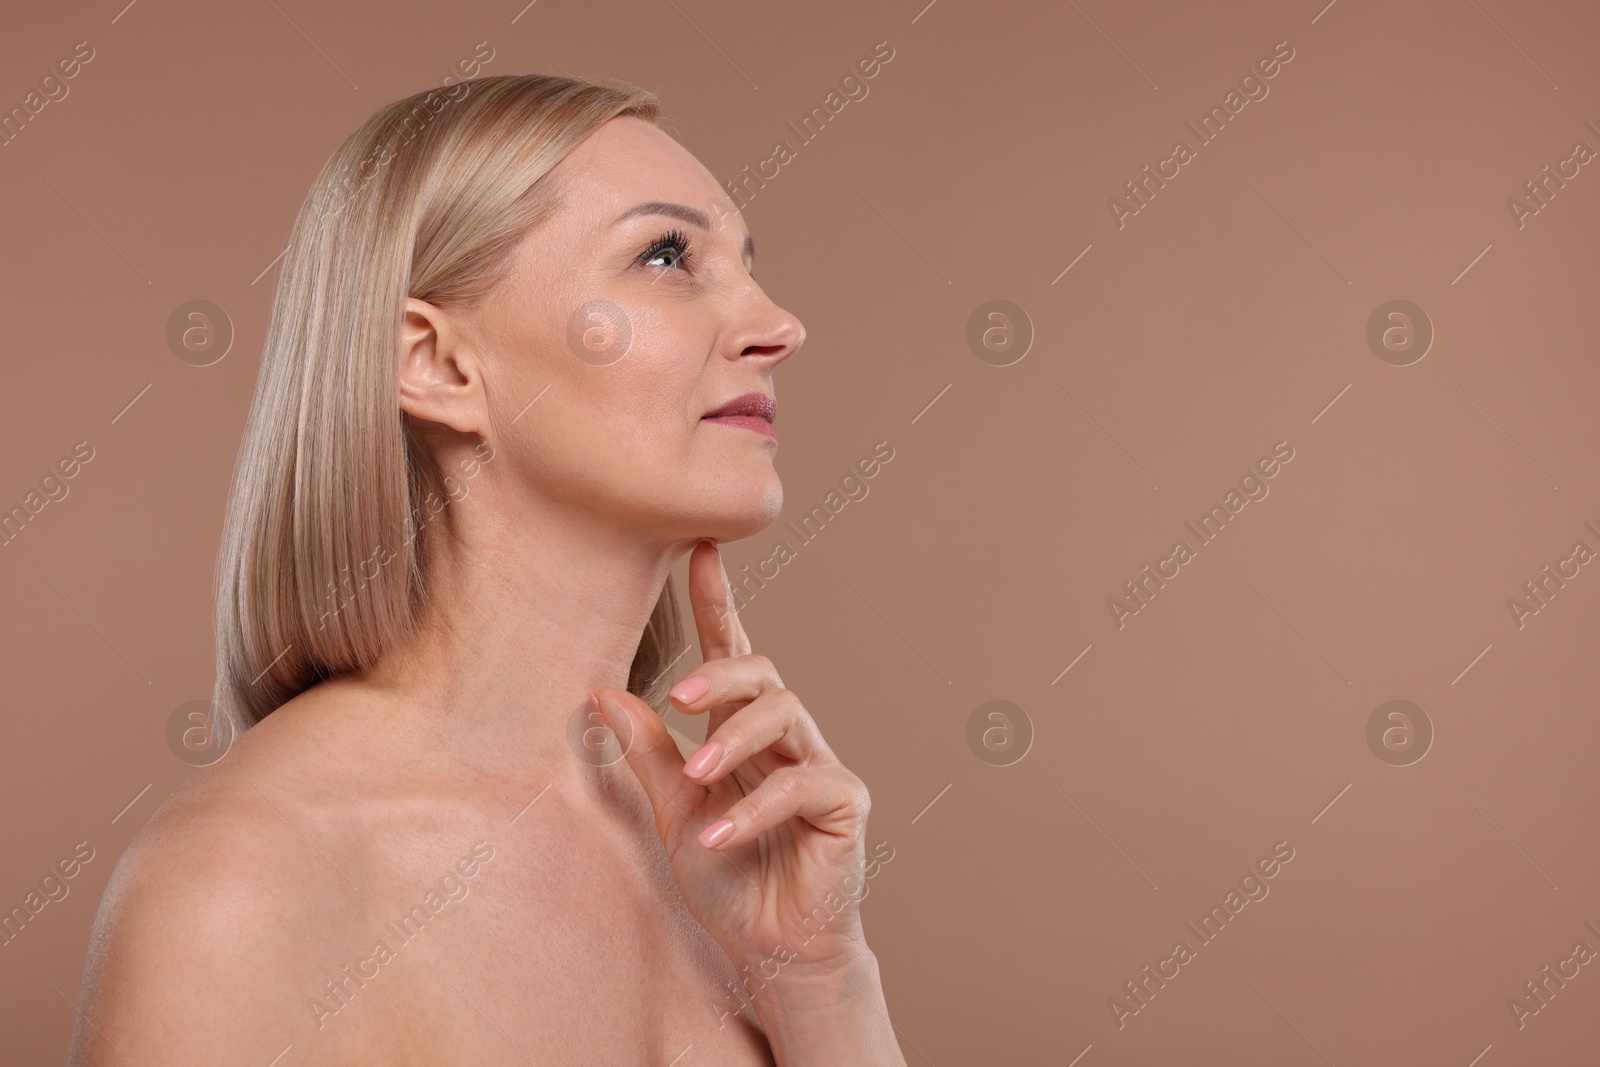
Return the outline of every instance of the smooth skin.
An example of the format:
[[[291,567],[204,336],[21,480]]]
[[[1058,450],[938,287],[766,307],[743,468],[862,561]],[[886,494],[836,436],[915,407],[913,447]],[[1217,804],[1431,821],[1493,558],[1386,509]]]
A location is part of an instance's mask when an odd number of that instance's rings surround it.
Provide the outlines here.
[[[171,793],[121,858],[95,920],[71,1060],[74,1065],[525,1064],[904,1064],[853,904],[802,942],[787,925],[862,878],[869,794],[824,743],[815,721],[749,641],[731,605],[716,543],[752,536],[775,522],[783,502],[769,437],[700,417],[745,391],[773,392],[772,371],[802,346],[805,329],[755,284],[744,222],[711,174],[665,132],[632,117],[611,120],[555,168],[562,206],[518,246],[508,281],[471,310],[408,299],[399,332],[400,401],[459,490],[429,528],[429,587],[418,631],[368,671],[336,675],[288,701]],[[706,692],[675,706],[706,719],[716,761],[684,770],[695,746],[624,689],[635,648],[664,582],[685,554]],[[611,362],[580,358],[567,343],[574,310],[597,298],[624,310],[632,331],[627,353]],[[599,766],[582,737],[604,716],[627,742],[626,758]],[[691,255],[646,254],[668,228],[689,236]],[[704,227],[654,206],[663,202],[701,213]],[[708,847],[699,835],[728,820],[733,832]]]
[[[870,801],[866,787],[829,749],[815,722],[767,657],[754,653],[729,597],[727,581],[715,543],[703,540],[690,554],[690,596],[704,663],[670,693],[674,706],[688,715],[708,714],[707,741],[686,760],[655,711],[632,694],[610,687],[597,691],[597,710],[620,737],[629,737],[626,760],[645,787],[676,883],[690,912],[740,968],[756,1014],[778,1046],[780,1063],[904,1064],[884,1004],[875,959],[865,945],[858,911],[851,906],[833,915],[833,908],[862,890],[865,868],[864,842]]]

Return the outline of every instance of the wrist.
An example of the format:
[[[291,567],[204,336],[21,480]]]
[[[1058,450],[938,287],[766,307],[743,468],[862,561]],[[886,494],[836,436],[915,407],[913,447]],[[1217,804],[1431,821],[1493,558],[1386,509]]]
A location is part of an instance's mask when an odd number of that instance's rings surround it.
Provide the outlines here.
[[[779,1067],[806,1067],[811,1064],[904,1064],[887,1011],[877,959],[863,941],[845,954],[817,960],[793,960],[751,997],[750,1006],[766,1035]]]

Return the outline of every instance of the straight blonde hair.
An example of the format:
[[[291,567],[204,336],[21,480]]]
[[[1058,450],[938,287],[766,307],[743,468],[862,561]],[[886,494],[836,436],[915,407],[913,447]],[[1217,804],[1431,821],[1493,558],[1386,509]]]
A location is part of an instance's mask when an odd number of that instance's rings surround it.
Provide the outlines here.
[[[399,407],[398,342],[405,298],[414,297],[444,307],[471,307],[505,278],[514,246],[561,203],[549,173],[572,149],[614,117],[626,115],[660,125],[659,100],[647,91],[542,75],[497,75],[413,94],[377,110],[323,165],[298,213],[275,291],[256,390],[233,475],[216,571],[214,728],[225,745],[289,699],[336,673],[369,668],[391,646],[413,633],[430,586],[426,563],[433,518],[452,482],[432,461],[417,428]],[[644,631],[630,670],[628,690],[664,711],[665,674],[684,638],[670,576]]]

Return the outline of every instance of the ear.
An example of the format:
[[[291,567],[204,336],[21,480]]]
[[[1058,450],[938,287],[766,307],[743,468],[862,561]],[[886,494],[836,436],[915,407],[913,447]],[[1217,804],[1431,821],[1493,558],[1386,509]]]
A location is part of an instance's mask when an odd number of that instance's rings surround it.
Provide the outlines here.
[[[480,364],[465,339],[456,319],[447,310],[418,299],[406,298],[400,334],[399,371],[400,408],[417,419],[444,426],[459,432],[488,437],[487,403]]]

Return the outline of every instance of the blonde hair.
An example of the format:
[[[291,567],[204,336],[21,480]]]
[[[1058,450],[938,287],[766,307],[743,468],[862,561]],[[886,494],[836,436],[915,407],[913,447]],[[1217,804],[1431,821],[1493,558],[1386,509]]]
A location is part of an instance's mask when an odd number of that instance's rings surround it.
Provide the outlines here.
[[[514,246],[560,204],[549,173],[571,150],[613,117],[628,115],[659,125],[659,101],[647,91],[542,75],[497,75],[415,94],[380,108],[334,152],[318,174],[297,216],[276,288],[256,389],[233,477],[216,571],[214,728],[226,744],[289,699],[335,673],[368,668],[389,648],[412,633],[430,586],[426,563],[434,512],[449,481],[431,460],[416,426],[399,407],[397,343],[406,297],[446,307],[471,307],[504,279]],[[627,689],[664,711],[665,673],[678,653],[683,631],[670,576],[640,640]],[[354,573],[365,583],[343,603]],[[386,551],[375,576],[367,578],[368,564]]]

